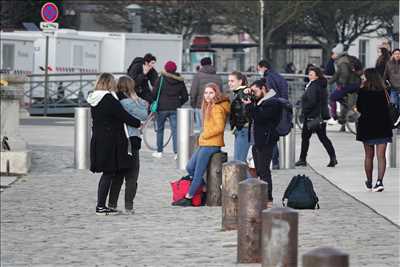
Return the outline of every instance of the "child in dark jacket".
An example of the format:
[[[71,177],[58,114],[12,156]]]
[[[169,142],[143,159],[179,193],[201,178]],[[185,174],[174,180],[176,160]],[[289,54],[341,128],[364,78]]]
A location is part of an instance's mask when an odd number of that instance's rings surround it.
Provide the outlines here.
[[[141,146],[141,134],[140,129],[126,126],[125,131],[130,140],[131,148],[131,152],[133,159],[132,171],[125,176],[125,212],[128,214],[134,214],[133,205],[133,201],[135,197],[137,189],[137,181],[139,173],[140,164],[139,153]],[[142,121],[146,120],[147,116],[147,102],[144,100],[138,97],[134,89],[135,87],[135,82],[129,76],[123,76],[119,78],[117,86],[117,94],[121,104],[128,113]],[[116,209],[120,190],[123,182],[124,177],[120,177],[114,180],[111,186],[109,200],[109,207]]]

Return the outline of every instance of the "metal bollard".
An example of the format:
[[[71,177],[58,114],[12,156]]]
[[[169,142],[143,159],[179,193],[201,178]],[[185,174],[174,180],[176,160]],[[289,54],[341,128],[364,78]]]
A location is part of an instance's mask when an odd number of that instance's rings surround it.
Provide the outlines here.
[[[261,238],[262,250],[262,267],[269,267],[280,266],[291,267],[296,267],[297,265],[298,230],[298,213],[294,210],[290,208],[274,208],[262,211],[262,234]]]
[[[310,251],[303,255],[303,259],[302,260],[303,266],[308,267],[317,267],[321,266],[328,267],[349,267],[349,255],[338,250],[330,247],[321,247]]]
[[[392,168],[397,168],[397,129],[393,129],[393,134],[392,141],[393,142],[388,144],[387,152],[388,154],[387,158],[389,159],[389,167]]]
[[[255,178],[249,178],[239,183],[238,206],[238,231],[237,254],[237,259],[239,263],[257,263],[261,262],[261,216],[262,210],[266,208],[267,198],[267,183]]]
[[[74,155],[74,165],[76,169],[90,169],[90,149],[91,127],[91,121],[90,108],[79,107],[74,109],[75,123],[75,131],[74,146],[75,150]]]
[[[237,230],[238,212],[238,192],[239,182],[246,179],[247,171],[247,166],[244,162],[240,161],[231,161],[223,164],[222,173],[222,230]]]
[[[192,150],[191,139],[191,135],[193,135],[193,110],[190,108],[178,108],[177,111],[177,150],[178,154],[177,165],[178,169],[182,170],[186,169],[187,162],[188,162],[193,151]]]
[[[296,133],[295,128],[292,128],[291,132],[287,135],[279,139],[279,161],[280,169],[293,169],[295,166],[295,141]]]
[[[206,202],[207,206],[221,206],[221,196],[222,174],[222,164],[227,161],[227,153],[223,152],[219,152],[212,155],[208,164],[207,172],[206,176],[207,186],[207,200]]]

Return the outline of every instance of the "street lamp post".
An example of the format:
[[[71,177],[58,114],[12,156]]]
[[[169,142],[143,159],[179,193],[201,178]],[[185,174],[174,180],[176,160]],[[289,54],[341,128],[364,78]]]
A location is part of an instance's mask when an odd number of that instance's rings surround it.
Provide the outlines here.
[[[264,38],[263,34],[264,30],[264,1],[262,0],[260,0],[260,39],[259,37],[260,43],[260,59],[264,58],[263,57],[264,51]]]

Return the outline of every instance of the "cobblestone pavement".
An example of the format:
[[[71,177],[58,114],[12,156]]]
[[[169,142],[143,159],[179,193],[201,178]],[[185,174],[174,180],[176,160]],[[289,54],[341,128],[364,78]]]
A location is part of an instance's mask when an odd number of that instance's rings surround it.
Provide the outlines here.
[[[147,150],[140,155],[142,166],[137,197],[135,201],[136,215],[100,216],[95,215],[96,192],[99,175],[73,169],[72,127],[68,126],[55,127],[49,126],[26,126],[24,136],[31,145],[33,152],[33,167],[30,174],[21,178],[9,188],[0,194],[1,198],[1,266],[236,266],[236,231],[221,232],[221,208],[188,208],[172,207],[169,181],[182,175],[182,172],[176,170],[172,154],[167,154],[164,158],[155,160]],[[319,246],[333,246],[350,254],[350,266],[392,267],[399,266],[399,228],[351,197],[341,191],[308,168],[273,171],[274,197],[278,202],[291,177],[299,172],[311,176],[320,199],[321,210],[300,211],[299,225],[299,264],[303,253]],[[241,264],[237,266],[259,266],[259,264]],[[47,142],[43,137],[48,135],[52,137]],[[118,205],[122,206],[123,192]]]

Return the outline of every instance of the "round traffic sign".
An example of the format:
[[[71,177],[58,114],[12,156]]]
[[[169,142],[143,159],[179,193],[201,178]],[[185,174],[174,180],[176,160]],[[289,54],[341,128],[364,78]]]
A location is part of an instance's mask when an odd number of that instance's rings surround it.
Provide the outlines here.
[[[48,2],[44,4],[41,9],[41,16],[44,21],[51,23],[57,20],[59,13],[58,8],[54,3]]]

